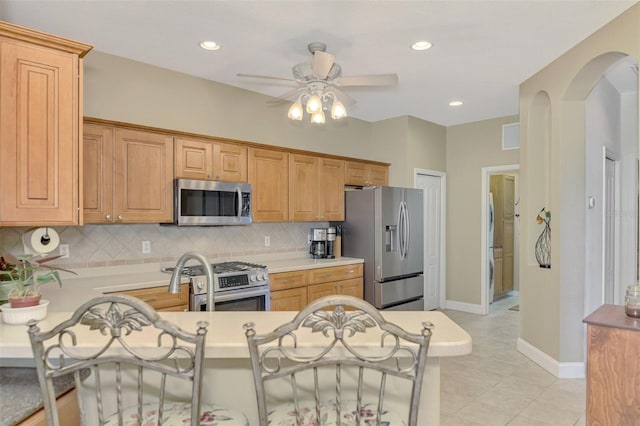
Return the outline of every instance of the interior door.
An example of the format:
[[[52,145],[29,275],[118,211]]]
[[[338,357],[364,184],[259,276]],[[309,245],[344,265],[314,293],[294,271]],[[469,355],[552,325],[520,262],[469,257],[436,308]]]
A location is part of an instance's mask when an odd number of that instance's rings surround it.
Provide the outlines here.
[[[429,310],[439,308],[441,272],[440,270],[441,256],[441,235],[442,189],[442,176],[437,176],[420,174],[416,182],[416,187],[423,190],[423,203],[424,208],[423,212],[424,224],[423,252],[424,286],[424,309]]]

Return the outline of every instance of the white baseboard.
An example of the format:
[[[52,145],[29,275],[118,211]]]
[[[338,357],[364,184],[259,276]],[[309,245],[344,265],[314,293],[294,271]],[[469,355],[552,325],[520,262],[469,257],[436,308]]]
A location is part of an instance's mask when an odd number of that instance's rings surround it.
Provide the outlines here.
[[[517,347],[518,351],[555,376],[562,379],[570,379],[585,378],[585,366],[584,362],[560,362],[556,360],[521,338],[518,338],[517,343]]]
[[[446,302],[446,309],[456,310],[459,311],[482,315],[486,314],[485,313],[481,305],[476,304],[472,304],[454,301],[448,300]]]

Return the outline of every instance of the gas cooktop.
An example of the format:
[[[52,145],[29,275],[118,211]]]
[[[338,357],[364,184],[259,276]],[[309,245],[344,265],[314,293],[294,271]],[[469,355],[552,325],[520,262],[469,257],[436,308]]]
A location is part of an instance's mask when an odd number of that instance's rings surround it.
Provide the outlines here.
[[[268,268],[264,265],[238,261],[229,261],[231,262],[226,262],[211,264],[214,274],[218,274],[235,273],[240,272],[265,270]],[[196,276],[205,275],[204,268],[202,265],[193,265],[191,266],[185,266],[182,270],[182,275],[191,276]],[[175,269],[175,267],[166,267],[162,271],[172,273]]]

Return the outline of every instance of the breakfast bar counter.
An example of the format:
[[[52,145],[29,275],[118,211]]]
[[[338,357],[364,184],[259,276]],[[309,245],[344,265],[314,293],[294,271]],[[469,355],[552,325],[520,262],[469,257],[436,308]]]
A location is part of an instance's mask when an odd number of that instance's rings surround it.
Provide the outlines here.
[[[205,321],[209,323],[205,355],[205,378],[203,382],[203,397],[219,404],[245,411],[252,425],[257,423],[257,412],[247,345],[242,325],[250,321],[256,323],[256,332],[263,335],[295,317],[296,312],[161,312],[161,316],[188,331],[195,331],[197,321]],[[440,377],[439,357],[459,356],[471,353],[472,343],[469,334],[441,312],[435,311],[382,311],[385,319],[398,325],[413,333],[420,333],[422,321],[429,321],[434,324],[422,392],[419,425],[439,425]],[[33,359],[26,326],[0,324],[0,366],[30,366]],[[51,312],[38,324],[42,330],[46,330],[70,317],[71,312]],[[155,348],[156,340],[141,331],[135,338],[136,346],[142,348]],[[79,334],[77,340],[90,349],[92,340]],[[380,344],[376,340],[362,344]]]

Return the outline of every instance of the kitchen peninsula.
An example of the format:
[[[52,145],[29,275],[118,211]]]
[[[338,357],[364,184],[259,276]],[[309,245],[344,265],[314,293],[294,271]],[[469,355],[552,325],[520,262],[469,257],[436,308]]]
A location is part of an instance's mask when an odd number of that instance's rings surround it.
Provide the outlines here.
[[[205,398],[213,399],[217,403],[242,410],[246,413],[253,425],[257,420],[257,411],[254,401],[253,387],[247,345],[242,325],[250,320],[257,324],[257,333],[265,333],[293,318],[295,312],[284,312],[160,312],[161,316],[187,330],[195,329],[197,321],[204,320],[209,322],[206,352],[204,390]],[[159,272],[160,264],[144,264],[119,267],[117,274],[110,268],[93,268],[93,276],[89,276],[87,271],[81,271],[78,277],[64,280],[62,289],[45,285],[45,298],[51,299],[49,314],[40,324],[42,329],[49,329],[70,316],[72,311],[81,303],[105,292],[168,285],[169,275]],[[431,321],[435,326],[430,346],[423,388],[419,425],[439,425],[440,387],[439,357],[464,355],[471,352],[472,344],[470,336],[461,328],[441,312],[398,312],[384,311],[385,318],[414,333],[420,332],[421,321]],[[31,366],[32,354],[25,326],[11,326],[0,323],[0,366]],[[271,273],[285,272],[323,267],[360,264],[362,259],[342,258],[330,260],[316,260],[301,257],[292,259],[277,259],[263,260],[269,267]],[[136,337],[136,344],[142,347],[154,347],[155,340]]]

